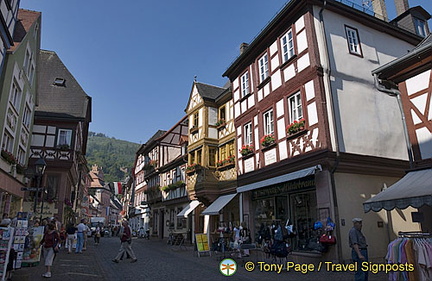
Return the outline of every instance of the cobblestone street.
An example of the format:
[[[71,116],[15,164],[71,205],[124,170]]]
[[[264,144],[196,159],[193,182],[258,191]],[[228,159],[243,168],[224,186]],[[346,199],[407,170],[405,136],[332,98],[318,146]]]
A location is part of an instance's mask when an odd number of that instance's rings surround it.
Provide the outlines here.
[[[119,241],[117,237],[112,238],[102,238],[98,247],[94,245],[93,240],[89,240],[87,250],[82,254],[68,254],[63,250],[59,253],[54,262],[51,280],[67,281],[102,280],[110,281],[151,280],[225,280],[230,277],[234,280],[265,280],[269,278],[273,281],[282,280],[355,280],[352,272],[327,272],[323,269],[319,272],[302,273],[283,270],[279,274],[275,272],[260,272],[257,268],[252,272],[245,271],[244,262],[252,261],[256,265],[258,261],[263,261],[261,257],[253,255],[243,261],[238,260],[238,269],[234,276],[226,277],[219,272],[220,257],[212,256],[197,257],[191,245],[184,249],[171,248],[164,241],[154,240],[134,239],[133,248],[139,261],[131,264],[129,260],[122,260],[118,264],[111,261],[119,249]],[[15,271],[12,280],[17,281],[23,281],[46,280],[41,276],[45,269],[42,263],[36,266],[19,269]],[[380,273],[376,275],[370,274],[369,281],[383,281],[388,279],[385,274]]]

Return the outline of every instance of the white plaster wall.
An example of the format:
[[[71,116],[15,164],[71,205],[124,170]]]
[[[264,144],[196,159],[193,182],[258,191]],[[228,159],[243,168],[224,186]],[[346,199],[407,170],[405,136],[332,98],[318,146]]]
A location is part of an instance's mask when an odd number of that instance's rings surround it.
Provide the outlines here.
[[[345,152],[408,160],[407,155],[400,112],[395,98],[390,97],[376,90],[371,71],[395,58],[404,54],[415,46],[394,38],[385,33],[378,32],[349,19],[325,10],[324,15],[325,27],[327,34],[332,77],[331,78],[331,89],[336,105],[336,119],[340,151]],[[355,28],[359,31],[359,36],[364,58],[349,54],[345,32],[345,24]],[[321,29],[319,22],[315,20],[317,32]],[[316,16],[320,8],[315,7]]]
[[[281,77],[281,73],[280,70],[277,70],[272,76],[272,91],[276,90],[278,88],[282,85]]]

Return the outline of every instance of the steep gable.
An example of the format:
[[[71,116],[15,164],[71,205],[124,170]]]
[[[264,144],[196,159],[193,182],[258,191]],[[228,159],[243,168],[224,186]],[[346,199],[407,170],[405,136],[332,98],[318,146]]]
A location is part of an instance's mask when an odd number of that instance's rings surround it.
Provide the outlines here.
[[[86,119],[90,118],[89,113],[89,109],[91,105],[91,98],[84,91],[54,51],[40,50],[40,58],[38,66],[39,83],[38,88],[38,92],[39,96],[36,111],[40,113],[43,112],[55,114],[59,117],[69,117]]]

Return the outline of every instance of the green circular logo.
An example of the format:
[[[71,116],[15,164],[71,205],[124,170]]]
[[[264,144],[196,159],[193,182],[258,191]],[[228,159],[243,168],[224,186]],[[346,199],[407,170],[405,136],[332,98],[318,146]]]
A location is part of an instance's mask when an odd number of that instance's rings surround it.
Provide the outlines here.
[[[230,276],[234,275],[237,270],[237,263],[232,259],[227,258],[222,260],[219,265],[219,269],[222,274],[226,276]]]

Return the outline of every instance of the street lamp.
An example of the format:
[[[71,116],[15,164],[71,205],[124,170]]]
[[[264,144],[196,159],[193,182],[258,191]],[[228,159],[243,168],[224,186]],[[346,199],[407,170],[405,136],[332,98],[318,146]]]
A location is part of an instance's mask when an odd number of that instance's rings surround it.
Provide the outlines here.
[[[37,181],[37,185],[36,194],[34,205],[34,213],[36,213],[36,208],[39,195],[39,191],[41,183],[41,180],[45,171],[45,169],[47,165],[43,158],[41,156],[35,163],[35,173]],[[42,200],[41,211],[41,215],[42,217],[43,203],[43,191],[42,194]]]

